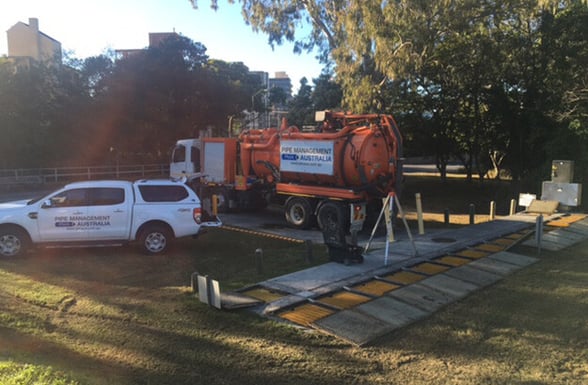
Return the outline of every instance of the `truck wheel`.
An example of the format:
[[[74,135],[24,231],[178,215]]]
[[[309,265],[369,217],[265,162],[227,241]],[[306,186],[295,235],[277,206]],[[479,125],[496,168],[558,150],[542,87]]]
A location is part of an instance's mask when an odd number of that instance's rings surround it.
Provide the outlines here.
[[[169,230],[163,226],[159,225],[153,225],[148,227],[141,231],[139,239],[140,244],[143,251],[147,254],[160,254],[165,252],[169,248],[171,241],[172,236]]]
[[[344,207],[339,204],[332,202],[325,202],[319,209],[317,219],[319,227],[323,232],[334,232],[341,228],[344,231],[346,231],[346,219]]]
[[[311,203],[307,199],[298,197],[288,199],[286,203],[285,212],[285,216],[288,223],[294,227],[300,229],[305,229],[309,228],[312,222],[312,218],[313,216]]]
[[[30,242],[28,235],[23,231],[17,228],[4,228],[0,230],[0,255],[4,257],[15,257],[21,255],[25,250],[29,246]]]

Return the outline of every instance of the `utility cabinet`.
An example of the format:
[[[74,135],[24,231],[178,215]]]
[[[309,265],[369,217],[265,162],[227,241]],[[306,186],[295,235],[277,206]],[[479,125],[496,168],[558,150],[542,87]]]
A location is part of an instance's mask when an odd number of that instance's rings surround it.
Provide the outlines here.
[[[558,183],[572,183],[574,174],[574,161],[568,160],[553,160],[552,163],[551,181]]]
[[[560,202],[560,208],[565,210],[573,207],[577,207],[581,205],[582,189],[582,185],[577,183],[572,183],[574,175],[574,161],[568,160],[552,160],[551,181],[544,181],[542,184],[542,189],[541,200],[548,200]]]

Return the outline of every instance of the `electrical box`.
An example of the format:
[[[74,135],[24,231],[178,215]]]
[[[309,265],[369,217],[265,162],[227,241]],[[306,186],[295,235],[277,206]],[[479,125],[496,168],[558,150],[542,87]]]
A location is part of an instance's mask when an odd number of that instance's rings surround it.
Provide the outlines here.
[[[562,205],[575,207],[581,205],[582,185],[575,183],[557,183],[544,181],[542,187],[542,193],[541,200],[551,200],[560,202]]]
[[[553,160],[552,163],[551,182],[562,183],[572,183],[574,174],[574,161],[568,160]]]

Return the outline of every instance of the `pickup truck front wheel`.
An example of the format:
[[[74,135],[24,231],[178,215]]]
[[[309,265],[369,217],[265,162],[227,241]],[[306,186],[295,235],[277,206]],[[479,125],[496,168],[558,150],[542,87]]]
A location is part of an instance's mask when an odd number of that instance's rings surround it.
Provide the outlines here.
[[[3,257],[15,257],[21,255],[30,243],[28,236],[25,232],[17,228],[6,227],[8,228],[0,228],[0,255]]]
[[[147,254],[159,254],[163,253],[168,250],[171,243],[172,237],[171,233],[168,229],[163,226],[159,225],[153,225],[147,227],[141,231],[139,239],[140,244],[143,251]]]

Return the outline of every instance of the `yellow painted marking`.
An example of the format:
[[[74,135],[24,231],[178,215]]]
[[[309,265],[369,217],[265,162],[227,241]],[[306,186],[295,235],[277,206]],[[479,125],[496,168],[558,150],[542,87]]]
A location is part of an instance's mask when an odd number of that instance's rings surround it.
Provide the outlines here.
[[[506,246],[505,248],[509,246],[512,246],[515,242],[515,240],[506,238],[501,238],[490,241],[494,244],[505,246]]]
[[[364,293],[373,295],[377,296],[381,296],[386,293],[402,286],[390,283],[376,280],[371,280],[371,281],[356,285],[352,287],[353,289]]]
[[[367,302],[371,300],[371,298],[366,296],[361,295],[346,291],[340,291],[331,295],[319,298],[317,301],[323,303],[331,305],[339,308],[346,309],[356,306],[362,303]]]
[[[430,275],[434,275],[447,270],[451,267],[425,262],[411,267],[410,269],[414,271],[424,273]]]
[[[224,225],[220,227],[222,229],[249,234],[258,236],[262,236],[268,238],[277,239],[297,243],[303,243],[306,241],[298,239],[279,235],[267,233],[267,232],[251,230],[238,227]]]
[[[501,245],[492,243],[488,244],[480,244],[473,247],[477,250],[479,250],[494,253],[501,251],[502,251],[506,248],[505,245]]]
[[[279,317],[286,319],[294,323],[305,326],[308,326],[320,319],[328,316],[336,312],[335,311],[318,305],[314,304],[307,303],[307,304],[302,305],[295,308],[278,314]]]
[[[246,295],[259,300],[266,302],[271,302],[283,297],[283,295],[277,292],[262,288],[255,288],[250,290],[242,292],[242,294]]]
[[[455,256],[459,256],[469,258],[476,258],[474,259],[482,258],[487,256],[492,253],[487,252],[474,250],[470,249],[465,249],[455,253]]]
[[[444,256],[440,258],[435,259],[435,261],[437,261],[453,266],[461,266],[471,261],[469,259],[452,256],[447,255],[449,256]]]
[[[384,279],[388,279],[395,282],[406,285],[417,282],[427,277],[411,272],[407,271],[400,271],[383,277]]]
[[[528,234],[528,232],[523,232],[519,233],[516,233],[510,234],[504,237],[505,238],[514,240],[518,240],[522,238]]]
[[[586,218],[587,216],[583,214],[572,214],[572,215],[564,217],[559,218],[548,222],[549,226],[560,227],[567,227],[571,224]]]

